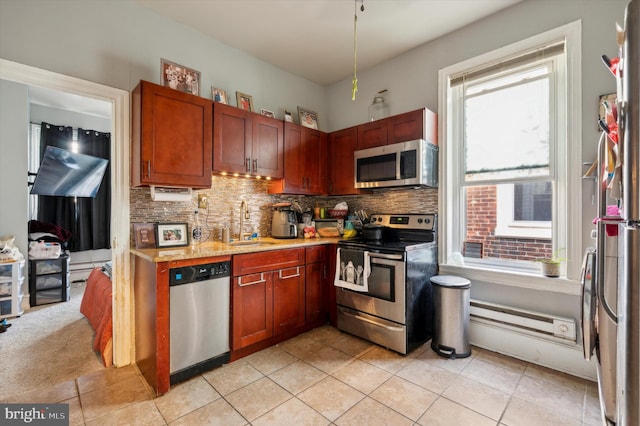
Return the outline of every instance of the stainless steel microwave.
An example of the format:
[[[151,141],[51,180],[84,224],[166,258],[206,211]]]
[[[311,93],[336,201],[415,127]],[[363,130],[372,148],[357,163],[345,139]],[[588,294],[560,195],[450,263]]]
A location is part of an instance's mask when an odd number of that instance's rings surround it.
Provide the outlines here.
[[[421,139],[355,151],[354,155],[355,167],[355,188],[375,188],[413,186],[421,186],[438,187],[438,146]]]

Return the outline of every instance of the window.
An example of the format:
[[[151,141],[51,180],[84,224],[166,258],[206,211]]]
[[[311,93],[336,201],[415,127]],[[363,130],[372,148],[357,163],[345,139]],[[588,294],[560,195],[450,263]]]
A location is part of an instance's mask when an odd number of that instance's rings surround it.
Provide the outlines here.
[[[440,71],[441,115],[443,134],[441,152],[444,176],[441,194],[441,265],[460,265],[460,255],[464,256],[464,267],[477,268],[498,272],[530,273],[539,270],[537,260],[561,248],[574,255],[564,275],[568,279],[577,279],[581,254],[579,239],[581,203],[579,193],[580,177],[574,157],[579,150],[579,110],[572,87],[579,87],[579,69],[575,58],[579,52],[579,22],[566,26],[447,68]],[[465,253],[467,247],[481,247],[481,254],[475,250]]]

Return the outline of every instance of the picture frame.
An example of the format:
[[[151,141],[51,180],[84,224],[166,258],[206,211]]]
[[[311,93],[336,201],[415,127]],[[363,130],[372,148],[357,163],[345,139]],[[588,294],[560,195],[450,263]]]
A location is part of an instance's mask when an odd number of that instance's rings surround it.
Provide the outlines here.
[[[156,244],[155,223],[134,223],[133,226],[135,249],[143,249],[156,248]]]
[[[168,247],[186,246],[189,244],[188,237],[188,223],[155,223],[155,233],[157,244],[157,248]]]
[[[241,92],[236,91],[236,95],[237,105],[238,108],[252,112],[254,111],[253,102],[252,96]]]
[[[293,118],[291,112],[290,112],[286,110],[284,112],[284,121],[293,123]]]
[[[610,93],[608,94],[604,94],[599,96],[598,107],[598,118],[596,122],[596,127],[598,131],[602,130],[600,127],[599,122],[600,118],[606,122],[606,113],[603,102],[607,101],[610,105],[616,102],[617,97],[617,93]]]
[[[275,118],[275,116],[274,112],[263,108],[261,110],[261,115],[267,116],[268,117]]]
[[[300,125],[306,127],[318,130],[317,112],[316,112],[297,106]]]
[[[201,72],[167,60],[161,57],[161,79],[163,86],[168,87],[183,92],[199,96],[200,92],[200,82]]]
[[[218,102],[224,104],[228,104],[228,100],[226,91],[222,89],[214,88],[213,86],[211,87],[212,99],[214,102]]]

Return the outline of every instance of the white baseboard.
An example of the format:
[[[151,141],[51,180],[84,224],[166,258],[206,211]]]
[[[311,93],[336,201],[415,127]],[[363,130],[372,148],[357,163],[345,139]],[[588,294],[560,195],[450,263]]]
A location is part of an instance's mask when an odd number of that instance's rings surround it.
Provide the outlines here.
[[[517,331],[494,325],[479,322],[472,319],[470,323],[470,343],[475,346],[499,353],[589,380],[596,381],[596,364],[595,357],[588,361],[584,360],[582,347],[578,345],[556,342],[540,337],[524,334]]]

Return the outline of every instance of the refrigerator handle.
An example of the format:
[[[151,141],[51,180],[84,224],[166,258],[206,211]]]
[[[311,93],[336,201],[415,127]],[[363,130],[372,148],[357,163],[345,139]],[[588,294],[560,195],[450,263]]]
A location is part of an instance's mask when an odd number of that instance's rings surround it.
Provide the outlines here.
[[[605,228],[607,220],[606,211],[606,203],[607,187],[604,181],[603,165],[604,163],[605,151],[607,144],[606,140],[607,136],[605,132],[602,132],[598,145],[597,162],[597,175],[596,184],[598,188],[597,195],[597,213],[598,217],[597,226],[596,265],[596,272],[595,276],[596,282],[596,293],[598,301],[604,309],[607,315],[617,324],[617,316],[609,305],[606,299],[604,289],[605,279],[604,281],[605,273],[604,269],[605,259],[605,244],[606,232]]]

